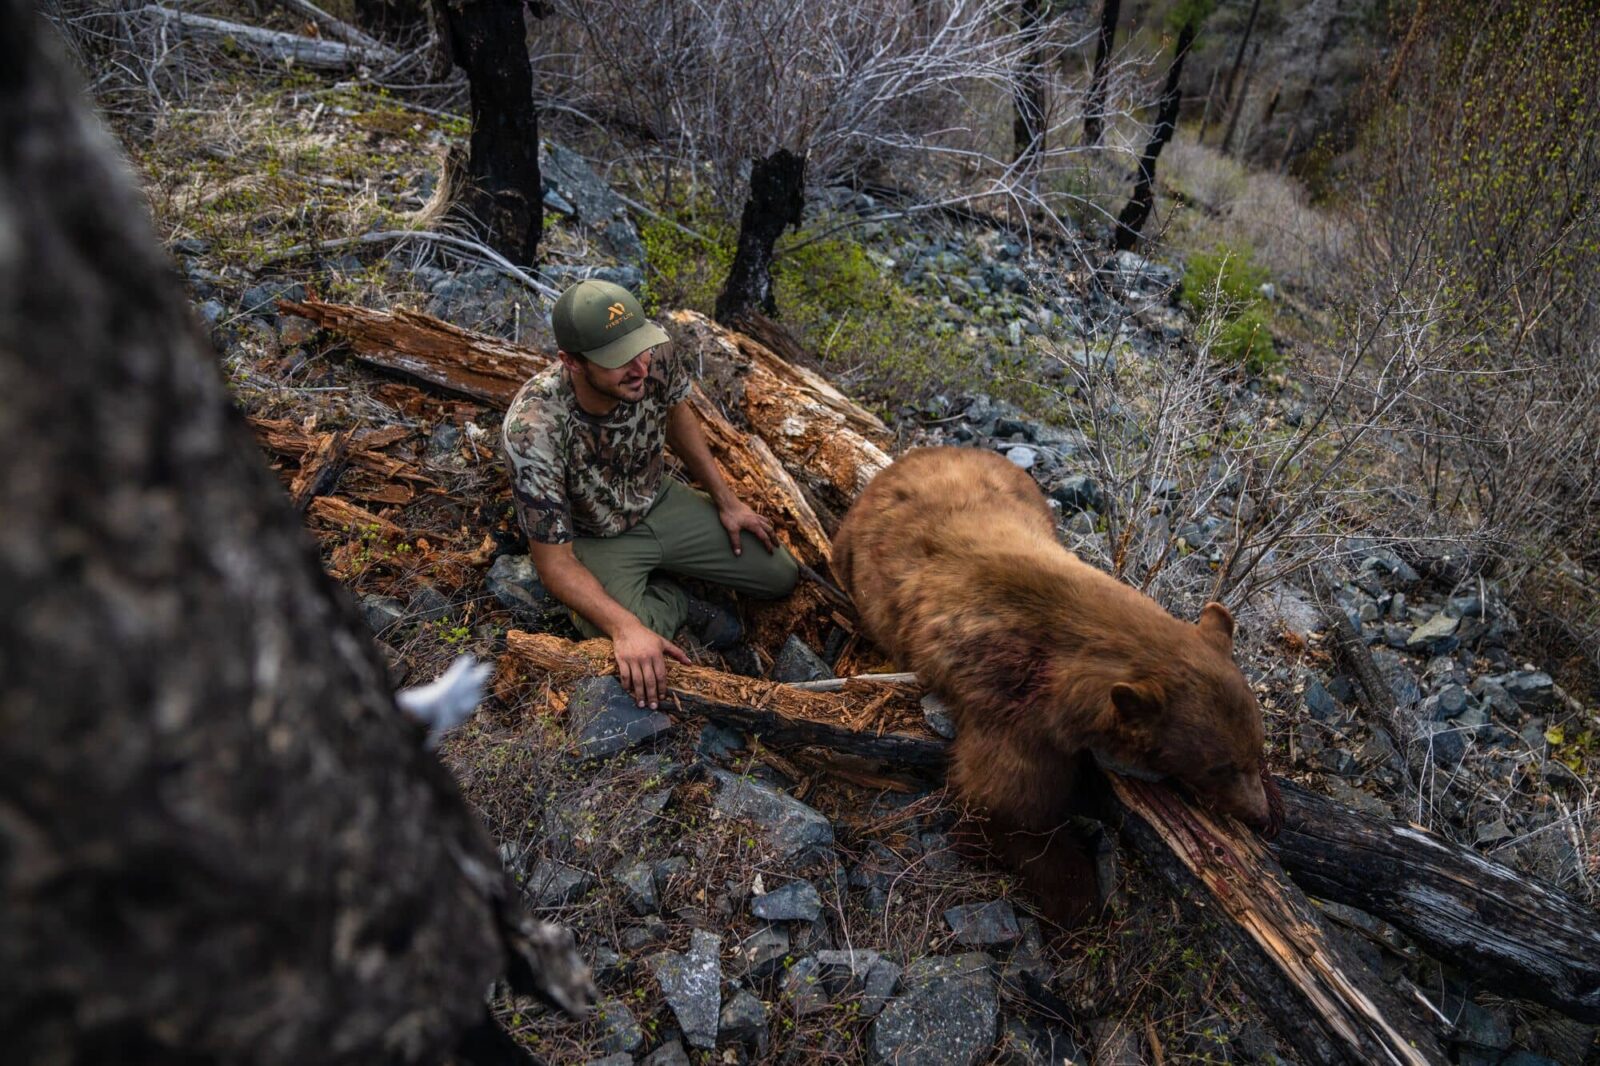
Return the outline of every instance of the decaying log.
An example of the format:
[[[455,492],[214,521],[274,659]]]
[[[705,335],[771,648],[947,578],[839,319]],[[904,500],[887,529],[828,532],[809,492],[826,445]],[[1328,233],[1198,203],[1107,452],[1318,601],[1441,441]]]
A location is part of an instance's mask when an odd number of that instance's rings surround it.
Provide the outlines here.
[[[289,485],[290,499],[296,511],[304,512],[314,497],[329,495],[333,490],[344,467],[352,435],[350,431],[340,431],[323,435],[311,452],[302,456],[300,469]]]
[[[1287,821],[1276,845],[1285,870],[1311,894],[1374,914],[1417,940],[1430,955],[1463,968],[1494,992],[1543,1004],[1581,1021],[1600,1024],[1600,915],[1572,897],[1413,826],[1367,818],[1328,799],[1281,781]]]
[[[696,312],[679,310],[667,313],[666,320],[676,330],[731,345],[749,361],[743,382],[742,411],[754,431],[768,444],[774,454],[840,517],[875,474],[889,465],[891,458],[882,446],[888,444],[887,433],[874,430],[878,442],[863,434],[862,429],[883,425],[814,373],[783,361],[754,339],[725,329]]]
[[[339,71],[352,69],[364,62],[393,61],[394,53],[387,49],[373,50],[341,42],[286,33],[175,10],[151,3],[137,12],[142,18],[174,36],[222,44],[230,43],[267,58],[291,62],[298,66],[313,70]]]
[[[415,466],[383,453],[379,448],[394,441],[380,431],[360,441],[345,437],[342,443],[334,438],[342,435],[310,433],[294,422],[252,416],[248,420],[261,446],[269,452],[295,460],[301,469],[289,484],[291,493],[308,492],[313,495],[331,492],[332,486],[324,461],[341,452],[343,457],[338,467],[352,471],[343,488],[346,494],[366,501],[387,504],[403,504],[411,501],[419,488],[433,484]],[[313,468],[309,484],[299,482],[309,467]]]
[[[1107,774],[1121,810],[1120,834],[1174,890],[1173,895],[1200,920],[1219,911],[1224,920],[1207,923],[1208,932],[1225,950],[1241,983],[1304,1060],[1315,1063],[1390,1063],[1416,1066],[1447,1061],[1435,1038],[1404,1009],[1378,978],[1329,939],[1313,906],[1256,838],[1230,821],[1228,827],[1187,802],[1170,788]]]
[[[472,397],[503,410],[524,382],[553,363],[555,353],[545,353],[451,325],[432,316],[404,309],[383,311],[310,299],[303,301],[280,301],[282,312],[303,317],[347,339],[357,359],[375,367],[408,375],[449,391]]]
[[[340,498],[332,496],[319,496],[309,502],[309,514],[315,519],[332,528],[349,532],[373,531],[385,539],[396,540],[404,537],[404,530],[394,523]]]

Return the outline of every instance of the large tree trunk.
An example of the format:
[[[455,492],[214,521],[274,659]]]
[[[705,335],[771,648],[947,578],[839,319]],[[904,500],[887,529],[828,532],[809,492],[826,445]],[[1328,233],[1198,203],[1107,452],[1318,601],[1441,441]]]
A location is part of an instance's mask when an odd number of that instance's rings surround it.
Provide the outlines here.
[[[431,1063],[485,1018],[484,988],[515,963],[510,945],[531,933],[543,946],[546,995],[580,1006],[588,981],[553,928],[522,923],[491,842],[387,689],[384,666],[347,597],[321,572],[313,546],[238,415],[109,138],[91,122],[26,0],[0,0],[0,388],[0,446],[8,460],[0,491],[0,587],[7,591],[0,638],[0,1022],[8,1062]]]
[[[1084,144],[1097,147],[1102,139],[1110,57],[1120,13],[1120,0],[1103,0],[1093,71],[1085,110],[1084,131]]]
[[[516,264],[533,264],[542,233],[543,195],[538,156],[538,133],[522,3],[518,0],[439,0],[453,60],[466,74],[470,84],[472,129],[468,167],[468,186],[455,202],[487,244]]]
[[[1242,35],[1235,52],[1224,87],[1222,102],[1222,109],[1225,114],[1234,98],[1234,91],[1248,45],[1253,34],[1260,8],[1260,0],[1254,0]]]
[[[1179,88],[1183,64],[1196,34],[1196,25],[1192,21],[1184,25],[1178,39],[1173,62],[1162,94],[1155,128],[1140,160],[1134,193],[1117,220],[1115,243],[1117,250],[1128,250],[1136,245],[1153,206],[1155,169],[1159,155],[1174,131],[1181,99]]]
[[[1018,0],[1018,19],[1020,28],[1035,38],[1035,42],[1024,59],[1013,89],[1013,161],[1023,165],[1031,158],[1041,154],[1045,146],[1046,118],[1045,80],[1041,67],[1045,60],[1038,42],[1043,0]]]
[[[1231,114],[1219,150],[1225,155],[1231,155],[1233,142],[1242,113],[1249,95],[1250,84],[1258,64],[1261,50],[1259,43],[1252,52],[1250,65],[1246,70],[1244,78],[1240,86],[1237,98],[1233,102]]]
[[[743,315],[753,310],[774,316],[777,312],[771,272],[775,242],[785,229],[800,224],[804,205],[805,157],[781,148],[771,155],[752,164],[749,195],[744,206],[734,259],[715,306],[715,319],[725,324],[733,324]]]

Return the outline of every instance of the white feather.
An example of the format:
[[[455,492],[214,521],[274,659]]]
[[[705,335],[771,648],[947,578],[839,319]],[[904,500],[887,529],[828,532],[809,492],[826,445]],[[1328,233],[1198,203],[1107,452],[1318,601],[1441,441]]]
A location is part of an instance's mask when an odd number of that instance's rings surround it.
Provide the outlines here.
[[[427,746],[432,749],[442,734],[469,718],[483,698],[484,688],[492,669],[490,663],[478,663],[470,654],[457,657],[445,673],[430,683],[405,689],[396,693],[396,702],[404,712],[428,728]]]

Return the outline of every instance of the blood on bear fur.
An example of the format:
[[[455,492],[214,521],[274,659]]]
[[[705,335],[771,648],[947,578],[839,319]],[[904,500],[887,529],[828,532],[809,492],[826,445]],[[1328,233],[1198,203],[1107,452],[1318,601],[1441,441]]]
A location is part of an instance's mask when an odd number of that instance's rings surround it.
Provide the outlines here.
[[[873,480],[850,511],[835,538],[834,568],[854,600],[868,635],[949,704],[957,726],[949,777],[957,795],[986,814],[984,833],[990,850],[1021,871],[1053,919],[1069,925],[1082,921],[1096,905],[1090,855],[1065,823],[1083,807],[1077,794],[1086,758],[1133,777],[1177,779],[1206,804],[1259,828],[1276,823],[1262,760],[1263,728],[1261,710],[1232,657],[1233,619],[1221,604],[1207,604],[1196,623],[1181,622],[1143,594],[1084,563],[1058,543],[1051,508],[1030,476],[994,452],[935,447],[909,452]]]

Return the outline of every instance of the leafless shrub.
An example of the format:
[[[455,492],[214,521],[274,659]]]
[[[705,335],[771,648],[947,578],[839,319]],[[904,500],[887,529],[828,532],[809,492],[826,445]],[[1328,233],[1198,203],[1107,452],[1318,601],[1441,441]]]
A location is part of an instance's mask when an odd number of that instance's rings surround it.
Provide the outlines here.
[[[642,9],[616,0],[578,3],[555,4],[574,31],[553,41],[536,63],[560,96],[558,106],[595,122],[632,131],[655,154],[646,160],[669,200],[676,181],[687,180],[691,199],[702,188],[730,214],[743,202],[748,164],[783,148],[806,157],[812,182],[841,182],[868,175],[904,186],[936,170],[977,180],[948,203],[990,198],[1032,208],[1054,221],[1061,197],[1050,193],[1049,175],[1077,152],[1084,86],[1057,75],[1063,53],[1087,40],[1089,29],[1060,18],[1033,26],[1020,23],[1011,0],[943,0],[933,4],[896,0],[835,0],[799,5],[782,0],[675,0]],[[1025,73],[1043,71],[1050,79],[1045,149],[1020,163],[1011,160],[1010,107]],[[1110,96],[1124,111],[1131,60],[1120,62]]]

